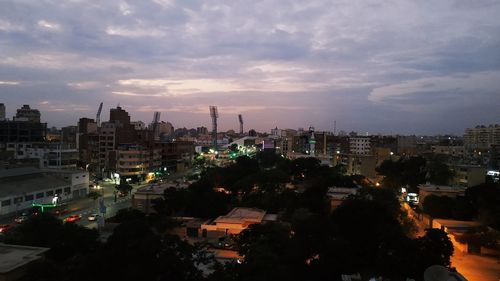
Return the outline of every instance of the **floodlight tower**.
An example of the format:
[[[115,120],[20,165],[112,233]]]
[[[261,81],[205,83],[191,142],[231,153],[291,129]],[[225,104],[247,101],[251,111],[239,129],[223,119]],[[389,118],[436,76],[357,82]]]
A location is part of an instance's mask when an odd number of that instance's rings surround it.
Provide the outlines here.
[[[241,114],[238,115],[240,126],[240,135],[243,135],[243,126],[244,122],[243,124],[243,119]]]
[[[101,102],[98,109],[96,116],[96,123],[99,128],[100,126],[100,117],[103,105],[103,102]]]
[[[217,106],[210,106],[209,109],[210,109],[210,113],[212,120],[212,138],[214,150],[217,151],[217,118],[219,117],[218,113]]]
[[[153,124],[153,138],[154,140],[158,140],[159,138],[159,128],[160,112],[154,112]]]

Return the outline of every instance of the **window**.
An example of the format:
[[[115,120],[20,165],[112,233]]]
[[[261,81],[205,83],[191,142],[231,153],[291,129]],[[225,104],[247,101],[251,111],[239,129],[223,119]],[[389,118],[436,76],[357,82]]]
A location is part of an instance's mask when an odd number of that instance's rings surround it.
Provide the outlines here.
[[[46,194],[46,196],[53,196],[54,192],[53,194],[53,191],[47,191]]]
[[[41,193],[37,193],[36,196],[37,199],[42,198],[44,197],[44,193],[42,191]]]
[[[9,199],[7,200],[3,200],[1,203],[1,205],[2,207],[6,206],[10,206],[11,204],[11,200]]]
[[[65,194],[69,194],[71,192],[71,188],[70,187],[66,187],[65,189],[64,187],[64,192]]]
[[[56,194],[60,195],[62,193],[62,189],[56,189],[55,192]]]
[[[86,176],[87,175],[82,175],[82,178],[85,178]]]
[[[32,201],[34,199],[34,195],[32,194],[30,195],[26,195],[24,200],[27,201]]]
[[[19,203],[23,202],[23,198],[21,197],[17,197],[15,198],[14,199],[14,203]]]

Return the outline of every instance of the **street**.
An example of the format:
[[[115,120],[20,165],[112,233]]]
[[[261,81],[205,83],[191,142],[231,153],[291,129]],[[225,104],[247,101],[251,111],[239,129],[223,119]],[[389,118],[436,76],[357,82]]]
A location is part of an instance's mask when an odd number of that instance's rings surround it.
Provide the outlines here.
[[[457,271],[461,273],[468,281],[496,281],[500,280],[500,261],[498,258],[481,256],[472,254],[466,254],[456,249],[452,258],[451,257],[452,266],[457,268]]]
[[[478,255],[463,253],[456,247],[454,247],[454,254],[451,258],[451,266],[453,267],[469,281],[496,281],[500,280],[500,258],[482,256]],[[405,204],[403,206],[408,213],[410,218],[414,220],[417,227],[417,236],[421,236],[425,234],[425,228],[427,228],[426,224],[418,220],[418,218],[411,213],[409,205]]]
[[[88,198],[81,198],[68,202],[67,208],[67,212],[60,216],[60,219],[64,219],[72,215],[76,215],[78,214],[82,216],[81,220],[77,221],[77,224],[91,228],[97,228],[97,222],[89,222],[87,218],[90,214],[99,212],[99,201],[102,197],[107,210],[106,209],[105,219],[113,216],[121,209],[131,207],[131,196],[137,189],[147,185],[148,184],[136,185],[132,185],[133,189],[129,195],[124,197],[117,197],[115,203],[115,184],[110,182],[104,182],[100,185],[101,189],[97,190],[99,192],[104,196],[95,200]],[[14,214],[0,218],[0,224],[7,224],[16,225],[14,219],[22,213]],[[97,191],[91,189],[90,191]]]

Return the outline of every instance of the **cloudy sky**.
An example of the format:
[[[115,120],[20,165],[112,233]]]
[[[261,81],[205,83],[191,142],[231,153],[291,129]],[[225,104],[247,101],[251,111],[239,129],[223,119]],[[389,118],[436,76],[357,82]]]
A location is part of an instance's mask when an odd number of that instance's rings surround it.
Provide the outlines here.
[[[243,114],[246,129],[266,131],[277,126],[281,128],[314,127],[323,130],[333,130],[334,119],[339,130],[379,133],[425,134],[446,133],[461,134],[466,127],[500,122],[500,0],[441,0],[437,1],[401,0],[321,0],[299,1],[277,0],[190,0],[84,1],[0,0],[0,103],[6,103],[9,119],[23,103],[41,110],[43,120],[54,126],[74,125],[80,117],[95,117],[99,102],[104,101],[103,120],[107,120],[110,108],[119,105],[130,112],[133,120],[152,121],[153,111],[161,111],[163,120],[171,121],[175,127],[210,126],[208,105],[218,105],[220,117],[219,127],[224,130],[238,128],[237,114]]]

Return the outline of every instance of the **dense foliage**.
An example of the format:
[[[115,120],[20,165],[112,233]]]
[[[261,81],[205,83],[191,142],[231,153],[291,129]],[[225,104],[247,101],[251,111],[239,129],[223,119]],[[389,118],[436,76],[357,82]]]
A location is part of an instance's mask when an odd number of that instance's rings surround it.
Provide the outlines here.
[[[26,280],[235,280],[341,280],[341,274],[361,274],[364,279],[381,276],[395,280],[403,280],[408,277],[421,281],[423,270],[434,264],[449,265],[453,247],[446,234],[439,230],[430,230],[420,238],[411,239],[409,222],[400,206],[394,190],[369,187],[363,178],[342,175],[340,167],[331,168],[320,164],[316,158],[301,158],[291,161],[272,153],[259,153],[255,159],[240,156],[232,166],[208,168],[200,179],[185,189],[167,189],[163,198],[155,202],[156,215],[147,215],[135,210],[124,210],[118,213],[113,222],[120,223],[106,243],[98,242],[97,232],[81,228],[73,224],[64,224],[52,217],[46,215],[28,220],[6,240],[17,244],[52,247],[48,259],[32,265]],[[165,232],[176,223],[166,218],[170,216],[191,216],[212,218],[226,213],[235,206],[257,207],[280,215],[280,222],[253,225],[235,238],[237,250],[245,257],[242,263],[213,264],[211,275],[203,275],[197,265],[208,261],[202,248],[193,246]],[[358,195],[350,197],[335,210],[331,210],[327,194],[329,186],[358,188]],[[422,175],[420,159],[407,163],[410,170]],[[485,199],[478,195],[477,202]],[[292,181],[294,188],[286,186]]]

